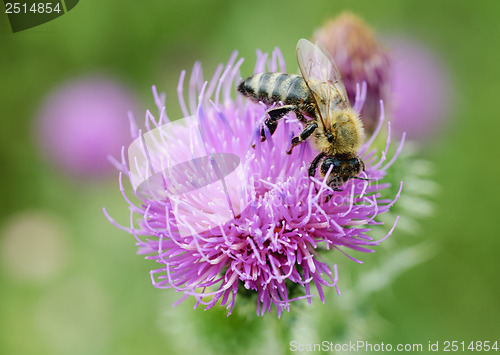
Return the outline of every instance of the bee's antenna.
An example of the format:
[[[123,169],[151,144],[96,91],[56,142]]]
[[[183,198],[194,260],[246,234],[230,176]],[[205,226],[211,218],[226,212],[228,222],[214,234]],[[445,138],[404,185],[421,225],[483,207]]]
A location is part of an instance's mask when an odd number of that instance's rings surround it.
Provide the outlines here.
[[[371,181],[373,179],[366,178],[362,178],[357,176],[353,176],[350,178],[355,179],[367,181]]]

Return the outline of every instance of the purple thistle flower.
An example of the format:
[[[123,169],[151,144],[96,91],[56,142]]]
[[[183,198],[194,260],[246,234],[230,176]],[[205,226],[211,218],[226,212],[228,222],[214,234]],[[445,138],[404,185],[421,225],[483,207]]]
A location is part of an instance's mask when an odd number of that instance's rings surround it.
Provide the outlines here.
[[[390,73],[389,69],[390,65],[388,52],[379,42],[373,30],[365,24],[362,19],[350,12],[344,12],[336,18],[327,22],[314,33],[314,40],[319,42],[332,53],[343,79],[349,99],[354,102],[357,84],[365,81],[367,85],[367,98],[360,113],[361,118],[367,132],[373,132],[377,124],[380,113],[380,100],[386,101],[389,97]]]
[[[130,140],[126,116],[128,110],[136,110],[138,106],[136,98],[126,87],[109,78],[95,77],[90,76],[70,81],[56,88],[43,102],[37,116],[36,125],[36,131],[37,140],[43,152],[59,170],[74,177],[83,178],[101,178],[113,172],[105,156],[112,154],[119,154],[120,148]]]
[[[429,138],[438,136],[445,126],[453,102],[454,94],[447,69],[440,59],[437,53],[433,52],[429,47],[410,37],[389,37],[387,41],[391,47],[391,87],[392,115],[394,119],[394,128],[400,132],[406,132],[408,138],[418,141],[424,141]]]
[[[141,201],[140,205],[133,204],[124,192],[124,197],[130,205],[130,227],[121,227],[103,210],[111,222],[135,236],[140,253],[162,265],[151,272],[152,284],[158,288],[172,288],[185,294],[178,302],[192,296],[208,309],[219,303],[232,311],[237,295],[252,293],[257,296],[257,315],[263,315],[275,305],[278,316],[295,300],[307,299],[310,305],[315,292],[324,303],[323,287],[337,287],[337,267],[326,264],[320,257],[320,251],[336,250],[361,263],[347,254],[347,249],[368,252],[391,234],[395,224],[384,239],[375,240],[368,235],[371,226],[379,224],[376,216],[389,210],[400,194],[392,200],[381,197],[381,193],[388,185],[378,183],[395,160],[402,146],[402,142],[391,159],[386,161],[390,143],[390,124],[386,147],[380,156],[371,145],[382,126],[383,109],[375,133],[364,145],[360,153],[366,165],[366,177],[372,181],[351,180],[342,186],[343,191],[333,191],[326,183],[326,179],[308,178],[307,168],[316,154],[306,142],[290,155],[286,155],[292,134],[301,130],[301,124],[292,113],[284,118],[273,135],[260,143],[260,128],[266,115],[266,106],[250,102],[235,91],[240,79],[239,68],[243,61],[234,52],[226,66],[220,65],[209,82],[204,82],[200,64],[196,62],[190,79],[187,104],[183,94],[185,71],[181,75],[178,87],[179,100],[184,116],[193,118],[185,125],[176,125],[176,121],[170,122],[164,107],[165,96],[152,89],[159,113],[158,120],[148,110],[145,125],[149,132],[144,135],[132,125],[134,137],[139,146],[151,146],[143,155],[146,166],[129,154],[128,166],[123,148],[121,162],[113,161],[120,170],[120,187],[123,193],[123,175],[127,176],[136,189],[135,196]],[[218,153],[238,157],[239,164],[234,173],[222,172],[224,182],[205,186],[200,168],[200,156],[215,157]],[[276,71],[287,72],[280,52],[277,48],[268,62],[266,54],[259,52],[254,72]],[[365,97],[365,90],[359,90],[354,109],[360,111]],[[142,168],[146,169],[140,179],[149,183],[140,186],[136,180]],[[188,170],[184,176],[189,182],[182,182],[178,175],[181,169]],[[191,159],[195,164],[181,165]],[[134,224],[134,215],[141,218]],[[161,178],[152,183],[153,176]],[[193,130],[192,124],[200,128]],[[175,129],[163,130],[167,126]]]

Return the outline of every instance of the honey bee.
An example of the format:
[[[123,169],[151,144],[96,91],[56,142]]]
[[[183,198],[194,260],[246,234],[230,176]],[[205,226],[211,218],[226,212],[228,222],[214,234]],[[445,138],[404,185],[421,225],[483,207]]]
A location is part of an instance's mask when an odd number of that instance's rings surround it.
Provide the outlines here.
[[[365,170],[364,162],[357,156],[362,144],[364,132],[363,125],[356,112],[351,108],[340,73],[331,55],[327,50],[304,39],[299,39],[296,50],[298,63],[302,76],[292,74],[272,73],[263,73],[248,77],[238,86],[238,91],[253,101],[257,102],[261,101],[267,105],[282,102],[282,106],[276,107],[266,110],[268,117],[264,123],[271,135],[275,132],[279,120],[293,110],[298,119],[304,124],[304,128],[300,134],[292,138],[291,147],[287,154],[291,154],[294,147],[300,144],[310,137],[310,141],[315,149],[320,152],[311,162],[308,172],[309,176],[314,177],[321,161],[320,174],[323,178],[331,168],[327,183],[334,191],[342,191],[338,188],[350,179],[370,180],[358,176]],[[261,128],[261,140],[265,142],[265,127]]]

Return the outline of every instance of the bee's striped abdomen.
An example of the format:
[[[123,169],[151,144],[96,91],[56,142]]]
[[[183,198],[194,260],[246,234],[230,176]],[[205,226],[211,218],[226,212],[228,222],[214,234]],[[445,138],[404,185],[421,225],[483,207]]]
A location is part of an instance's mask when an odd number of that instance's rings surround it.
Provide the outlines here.
[[[307,99],[310,93],[302,77],[295,75],[276,73],[260,73],[246,79],[239,85],[238,90],[244,95],[255,101],[261,101],[268,105],[281,101],[285,104],[298,104]]]

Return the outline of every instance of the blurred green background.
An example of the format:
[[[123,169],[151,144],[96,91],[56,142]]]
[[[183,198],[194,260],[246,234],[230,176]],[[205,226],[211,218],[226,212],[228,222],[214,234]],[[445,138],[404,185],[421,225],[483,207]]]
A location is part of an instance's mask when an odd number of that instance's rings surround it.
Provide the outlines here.
[[[157,266],[137,255],[133,237],[111,226],[102,213],[103,205],[121,223],[127,224],[129,214],[119,192],[116,173],[109,181],[72,179],[54,169],[39,152],[34,133],[34,118],[47,93],[63,82],[92,73],[105,73],[128,85],[141,102],[142,110],[153,107],[151,84],[167,93],[167,109],[172,118],[180,115],[175,93],[179,72],[201,59],[205,75],[209,77],[219,62],[225,62],[234,48],[246,59],[241,72],[251,73],[257,47],[267,52],[279,45],[291,70],[295,70],[295,45],[298,38],[308,37],[325,21],[346,9],[359,14],[381,34],[408,33],[426,44],[438,53],[451,74],[457,97],[448,129],[421,154],[435,165],[434,179],[441,185],[432,217],[424,219],[418,236],[395,232],[392,237],[395,243],[404,238],[433,242],[432,258],[406,272],[365,301],[362,307],[378,314],[378,326],[357,339],[378,343],[423,343],[442,341],[500,340],[499,232],[496,221],[499,192],[498,133],[500,129],[498,94],[500,51],[498,45],[500,2],[443,1],[280,1],[276,2],[198,1],[171,2],[86,0],[61,18],[29,30],[12,34],[5,14],[0,14],[0,138],[0,229],[2,245],[14,221],[22,217],[34,220],[33,236],[46,224],[62,236],[53,244],[36,246],[40,254],[48,253],[57,266],[49,273],[23,272],[17,265],[44,269],[35,261],[45,259],[20,245],[2,252],[0,267],[0,354],[159,354],[210,353],[207,347],[244,353],[246,345],[262,341],[261,353],[282,353],[278,343],[292,340],[270,314],[258,319],[236,314],[226,319],[224,309],[193,310],[191,299],[172,309],[171,305],[180,295],[152,287],[148,271]],[[334,320],[336,314],[328,303],[319,309]],[[359,273],[369,268],[372,255],[367,255]],[[377,258],[389,257],[391,252],[380,247]],[[341,272],[340,289],[348,277]],[[321,340],[335,341],[334,335],[326,335]],[[283,322],[294,318],[285,314]]]

